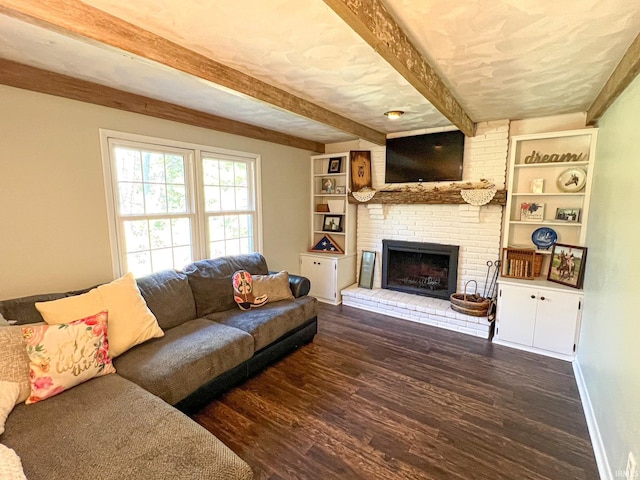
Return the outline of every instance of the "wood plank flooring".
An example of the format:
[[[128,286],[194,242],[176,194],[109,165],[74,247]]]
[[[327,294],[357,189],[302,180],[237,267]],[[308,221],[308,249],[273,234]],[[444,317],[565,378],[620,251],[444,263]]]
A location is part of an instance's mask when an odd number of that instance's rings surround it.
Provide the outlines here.
[[[572,369],[570,363],[491,344],[486,340],[347,307],[319,305],[319,332],[313,341],[196,413],[193,418],[223,441],[252,466],[257,480],[309,479],[315,480],[470,479],[593,480],[599,477]]]

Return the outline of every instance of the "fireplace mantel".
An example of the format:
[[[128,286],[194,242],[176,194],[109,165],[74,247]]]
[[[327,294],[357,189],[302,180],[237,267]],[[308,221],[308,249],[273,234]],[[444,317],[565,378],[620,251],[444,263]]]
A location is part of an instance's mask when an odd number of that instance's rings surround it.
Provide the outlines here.
[[[447,191],[440,191],[408,192],[402,191],[392,192],[378,191],[370,201],[360,202],[354,198],[351,193],[348,197],[349,203],[354,204],[451,204],[464,204],[466,203],[460,194],[460,190],[451,190]],[[494,198],[486,205],[506,205],[506,189],[497,190]]]

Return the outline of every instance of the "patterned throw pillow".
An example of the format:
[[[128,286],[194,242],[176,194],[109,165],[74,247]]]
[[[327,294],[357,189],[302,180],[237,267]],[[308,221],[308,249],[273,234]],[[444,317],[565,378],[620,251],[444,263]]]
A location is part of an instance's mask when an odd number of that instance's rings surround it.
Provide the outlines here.
[[[248,310],[251,308],[259,307],[267,303],[268,299],[268,295],[263,295],[256,297],[253,292],[253,283],[251,274],[246,271],[242,270],[234,273],[232,280],[234,291],[234,299],[241,310]]]
[[[104,311],[95,315],[74,321],[68,324],[35,326],[23,328],[23,334],[29,359],[31,394],[25,403],[29,404],[37,402],[58,394],[72,387],[95,377],[115,372],[108,350],[107,324],[108,312]]]

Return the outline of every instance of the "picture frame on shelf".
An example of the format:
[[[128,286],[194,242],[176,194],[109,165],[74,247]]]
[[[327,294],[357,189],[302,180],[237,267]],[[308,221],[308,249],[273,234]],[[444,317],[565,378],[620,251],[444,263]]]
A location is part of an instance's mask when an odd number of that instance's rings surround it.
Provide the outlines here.
[[[547,278],[548,281],[557,283],[575,288],[582,288],[586,263],[587,251],[587,247],[556,243],[553,247],[551,255],[551,260]]]
[[[556,221],[561,221],[571,223],[577,223],[580,221],[581,209],[579,208],[557,208],[555,218]]]
[[[363,251],[362,254],[360,270],[359,281],[359,287],[370,289],[373,287],[373,282],[375,262],[376,255],[375,251]]]
[[[329,160],[327,173],[330,174],[339,173],[341,172],[342,158],[343,157],[331,157]]]
[[[531,193],[539,194],[543,193],[544,187],[544,178],[536,178],[531,181]]]
[[[342,225],[343,215],[324,215],[322,231],[333,232],[342,232],[343,228]]]
[[[523,221],[540,222],[544,220],[544,204],[535,202],[522,202],[520,206],[520,220]]]
[[[338,194],[345,194],[346,192],[346,188],[345,186],[337,185],[335,188],[335,193]]]
[[[336,186],[336,180],[333,178],[322,178],[322,185],[321,192],[324,193],[329,194],[333,194],[337,192],[335,192]]]

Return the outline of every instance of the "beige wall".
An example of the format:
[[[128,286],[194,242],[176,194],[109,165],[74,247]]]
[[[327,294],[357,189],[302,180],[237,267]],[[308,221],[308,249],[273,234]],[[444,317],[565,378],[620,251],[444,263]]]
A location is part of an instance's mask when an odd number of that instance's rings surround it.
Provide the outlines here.
[[[105,195],[100,151],[99,128],[115,130],[260,154],[262,158],[263,252],[271,269],[299,273],[298,254],[309,247],[310,200],[308,190],[310,170],[309,152],[260,141],[13,88],[0,86],[0,299],[32,294],[86,287],[112,278]]]
[[[638,306],[640,298],[640,225],[637,207],[640,203],[640,183],[638,175],[640,164],[640,76],[617,100],[599,122],[599,134],[587,240],[588,250],[585,281],[585,304],[578,359],[610,468],[610,478],[618,478],[617,472],[625,469],[628,452],[633,450],[636,460],[640,460],[640,323]]]

